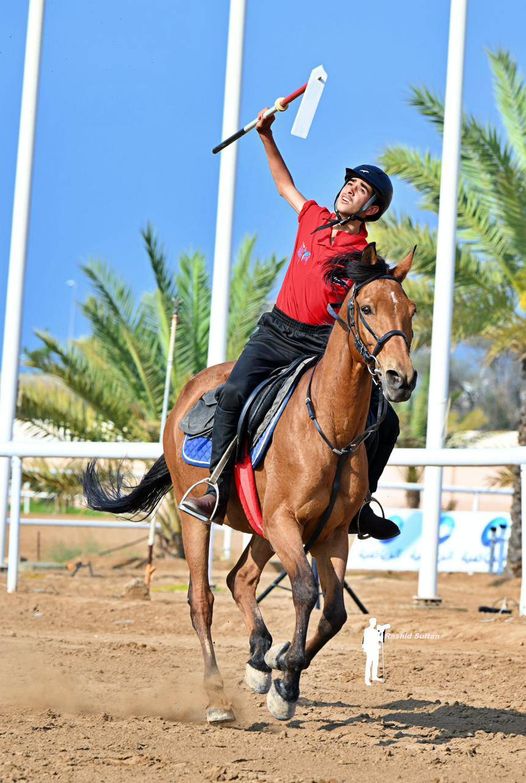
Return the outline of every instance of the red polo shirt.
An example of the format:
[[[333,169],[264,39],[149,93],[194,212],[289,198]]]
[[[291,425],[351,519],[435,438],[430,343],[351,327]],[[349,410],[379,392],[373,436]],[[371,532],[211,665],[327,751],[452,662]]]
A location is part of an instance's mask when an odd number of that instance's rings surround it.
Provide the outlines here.
[[[324,280],[325,264],[329,258],[357,251],[362,251],[367,245],[367,232],[363,224],[358,234],[350,234],[342,230],[338,231],[331,242],[332,227],[312,234],[317,227],[326,223],[336,216],[326,208],[319,206],[315,201],[309,200],[304,205],[298,216],[299,227],[293,254],[275,305],[289,317],[306,324],[317,325],[333,324],[335,320],[327,313],[327,305],[335,300],[335,295],[341,294],[342,290],[332,286]]]

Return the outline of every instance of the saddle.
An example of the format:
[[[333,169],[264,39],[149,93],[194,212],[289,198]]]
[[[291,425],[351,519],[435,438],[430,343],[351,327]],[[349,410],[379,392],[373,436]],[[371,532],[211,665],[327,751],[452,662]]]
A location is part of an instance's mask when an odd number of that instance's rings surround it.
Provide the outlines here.
[[[244,458],[245,452],[249,452],[253,469],[260,465],[271,442],[274,430],[287,404],[303,373],[317,361],[318,357],[312,356],[296,360],[292,364],[273,373],[255,388],[247,400],[240,415],[237,432],[237,451],[236,462]],[[216,407],[222,386],[219,386],[203,395],[189,412],[181,419],[179,426],[185,435],[182,456],[186,463],[199,467],[209,467],[211,452],[211,437]]]
[[[303,374],[319,360],[317,356],[298,359],[290,365],[273,373],[255,388],[242,409],[237,430],[237,449],[234,476],[238,497],[249,522],[255,533],[264,537],[262,513],[256,486],[254,471],[262,462],[271,443],[274,430]],[[179,426],[185,435],[182,452],[182,457],[187,464],[204,468],[210,468],[213,422],[221,385],[203,395],[189,412],[181,419]],[[374,413],[370,410],[367,425],[369,426],[375,419]],[[370,438],[366,445],[368,452],[373,445]],[[186,492],[191,491],[199,481]]]

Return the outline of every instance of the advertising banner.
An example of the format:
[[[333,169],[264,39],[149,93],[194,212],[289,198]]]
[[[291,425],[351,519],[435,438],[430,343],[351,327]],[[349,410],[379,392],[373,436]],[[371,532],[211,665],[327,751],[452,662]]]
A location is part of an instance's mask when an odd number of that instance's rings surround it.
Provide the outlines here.
[[[443,513],[440,520],[438,563],[438,571],[459,572],[486,572],[501,573],[504,567],[510,523],[509,514],[493,512],[460,512],[452,511]],[[386,516],[394,521],[402,531],[398,537],[384,542],[373,539],[360,540],[356,538],[351,548],[348,564],[349,569],[395,570],[400,571],[418,570],[420,562],[420,548],[422,525],[422,514],[421,510],[401,509],[386,510]]]

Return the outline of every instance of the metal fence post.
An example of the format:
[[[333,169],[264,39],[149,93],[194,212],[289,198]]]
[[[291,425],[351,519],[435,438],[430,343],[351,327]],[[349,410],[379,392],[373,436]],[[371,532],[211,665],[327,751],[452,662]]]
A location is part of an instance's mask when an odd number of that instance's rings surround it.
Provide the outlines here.
[[[11,475],[10,510],[9,541],[7,581],[7,592],[10,593],[16,592],[18,579],[18,573],[20,542],[20,498],[22,479],[22,459],[19,457],[13,457],[11,461],[12,468]]]

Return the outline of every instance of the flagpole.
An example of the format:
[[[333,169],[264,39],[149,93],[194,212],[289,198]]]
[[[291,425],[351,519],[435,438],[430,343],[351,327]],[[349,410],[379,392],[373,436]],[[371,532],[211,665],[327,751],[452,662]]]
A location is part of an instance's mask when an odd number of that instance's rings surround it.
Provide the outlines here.
[[[0,441],[4,442],[12,440],[16,410],[25,272],[27,253],[27,245],[30,217],[32,179],[40,65],[45,5],[45,0],[30,0],[28,15],[24,69],[13,207],[9,265],[0,385]],[[0,458],[0,564],[4,562],[7,528],[7,516],[10,464],[9,458]]]
[[[437,241],[437,247],[431,351],[426,448],[443,448],[447,426],[447,413],[449,390],[449,378],[456,250],[456,237],[462,118],[462,101],[467,10],[467,0],[451,0],[441,173]],[[421,541],[417,602],[441,603],[438,594],[438,555],[443,467],[428,466],[425,470],[425,486],[423,496],[423,523]]]
[[[232,245],[232,231],[234,212],[235,188],[237,157],[237,145],[233,144],[223,150],[220,159],[220,164],[213,275],[208,354],[207,366],[224,362],[226,358]],[[239,128],[239,122],[243,56],[244,28],[246,0],[231,0],[230,6],[223,116],[222,139],[227,138]]]

